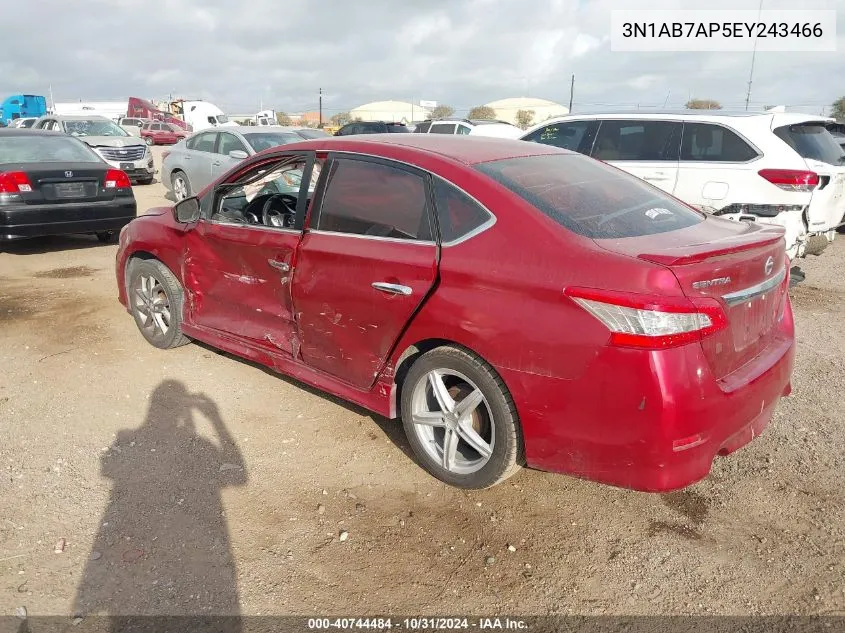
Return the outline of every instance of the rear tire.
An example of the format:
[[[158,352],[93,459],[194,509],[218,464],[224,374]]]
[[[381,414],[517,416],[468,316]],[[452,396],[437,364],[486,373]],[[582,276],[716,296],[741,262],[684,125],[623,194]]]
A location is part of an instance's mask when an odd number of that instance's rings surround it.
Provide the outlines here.
[[[171,184],[175,199],[178,202],[192,196],[192,190],[189,179],[185,173],[180,170],[175,170],[171,176]]]
[[[141,333],[150,344],[161,349],[168,349],[183,345],[191,341],[181,333],[181,320],[183,301],[183,291],[178,281],[168,268],[158,260],[130,260],[126,275],[127,300],[132,314]]]
[[[118,234],[116,231],[105,231],[101,232],[97,232],[96,236],[100,242],[105,244],[114,242]]]
[[[523,461],[523,443],[516,408],[507,388],[491,365],[468,351],[454,347],[440,347],[426,353],[413,363],[403,383],[401,398],[402,421],[408,440],[422,467],[435,477],[453,486],[468,489],[479,489],[493,486],[505,480],[519,470]]]
[[[156,143],[154,143],[154,139],[150,136],[147,136],[146,138],[145,136],[145,141],[148,146],[152,146]]]

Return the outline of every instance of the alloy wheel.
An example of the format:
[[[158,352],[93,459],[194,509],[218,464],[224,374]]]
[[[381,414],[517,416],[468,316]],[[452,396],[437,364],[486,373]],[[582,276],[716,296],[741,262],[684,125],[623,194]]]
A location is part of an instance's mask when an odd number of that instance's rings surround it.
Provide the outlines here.
[[[460,372],[450,369],[435,369],[424,375],[415,385],[411,401],[411,419],[413,430],[427,454],[447,471],[457,474],[472,474],[485,466],[493,454],[495,439],[493,418],[489,404],[478,386]]]
[[[166,336],[171,326],[171,312],[170,300],[165,289],[160,280],[152,275],[138,275],[133,291],[135,312],[142,330],[146,332],[150,338],[162,338]]]

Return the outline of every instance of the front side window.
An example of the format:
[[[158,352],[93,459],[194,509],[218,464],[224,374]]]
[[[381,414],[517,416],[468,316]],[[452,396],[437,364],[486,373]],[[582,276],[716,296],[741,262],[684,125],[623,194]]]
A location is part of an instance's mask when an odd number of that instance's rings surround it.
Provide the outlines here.
[[[567,122],[552,123],[538,129],[523,139],[525,140],[553,146],[582,153],[589,153],[598,125],[596,121],[565,121]]]
[[[193,137],[187,141],[186,145],[190,149],[198,151],[213,153],[217,134],[216,132],[206,132]]]
[[[614,239],[656,234],[688,227],[703,221],[704,216],[637,178],[607,165],[573,154],[549,154],[493,161],[479,164],[476,168],[517,195],[560,225],[578,234],[595,239]]]
[[[736,133],[722,126],[708,123],[684,123],[680,160],[685,161],[722,162],[745,162],[752,160],[758,156],[757,151],[745,141]]]
[[[286,144],[300,141],[303,139],[297,134],[292,133],[266,132],[259,132],[253,133],[251,132],[244,135],[246,140],[256,152]]]
[[[319,230],[368,236],[430,241],[432,236],[423,177],[401,168],[374,162],[340,158],[333,161],[322,203],[316,223]]]
[[[462,135],[469,135],[471,131],[469,127],[465,125],[459,124],[457,130],[457,134]]]
[[[611,161],[678,161],[680,136],[682,126],[680,122],[640,120],[601,120],[592,156],[600,160]]]
[[[221,133],[219,136],[219,144],[217,153],[228,156],[231,151],[242,151],[246,152],[246,148],[240,140],[232,134],[228,133]]]
[[[239,178],[236,185],[229,189],[220,199],[216,210],[211,219],[218,222],[287,228],[293,227],[296,210],[296,203],[301,190],[302,178],[306,164],[306,159],[302,157],[288,159],[270,166],[262,165],[251,170]],[[319,175],[319,164],[315,164],[312,173],[312,187]]]
[[[431,126],[431,121],[425,121],[418,124],[414,130],[415,133],[428,133]]]

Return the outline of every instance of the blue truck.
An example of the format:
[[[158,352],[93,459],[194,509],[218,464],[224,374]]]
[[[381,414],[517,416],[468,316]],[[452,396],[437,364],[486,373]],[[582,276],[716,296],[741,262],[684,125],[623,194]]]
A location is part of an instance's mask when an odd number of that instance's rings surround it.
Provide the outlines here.
[[[0,120],[9,126],[15,119],[33,117],[39,117],[43,116],[47,113],[46,100],[44,96],[34,95],[12,95],[4,100],[0,106]]]

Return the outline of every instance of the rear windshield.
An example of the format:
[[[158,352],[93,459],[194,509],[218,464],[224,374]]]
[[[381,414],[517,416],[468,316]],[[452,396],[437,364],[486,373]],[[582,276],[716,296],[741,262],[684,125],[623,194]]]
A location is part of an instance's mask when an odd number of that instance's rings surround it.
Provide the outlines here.
[[[779,127],[775,129],[774,133],[805,159],[812,159],[831,164],[842,164],[843,150],[825,126],[820,123],[807,123]]]
[[[96,163],[101,162],[98,156],[83,143],[75,139],[64,136],[33,136],[6,136],[0,137],[0,164],[21,163],[70,162],[81,162]]]
[[[609,239],[649,235],[688,227],[703,221],[704,216],[637,178],[594,160],[576,154],[550,154],[501,160],[478,164],[476,168],[503,185],[559,224],[576,233],[593,239]]]
[[[410,133],[410,129],[403,125],[387,125],[387,131],[390,133]]]
[[[245,134],[245,138],[253,149],[257,152],[274,147],[290,143],[297,142],[302,140],[298,135],[291,133],[265,132],[267,133],[249,133]]]

